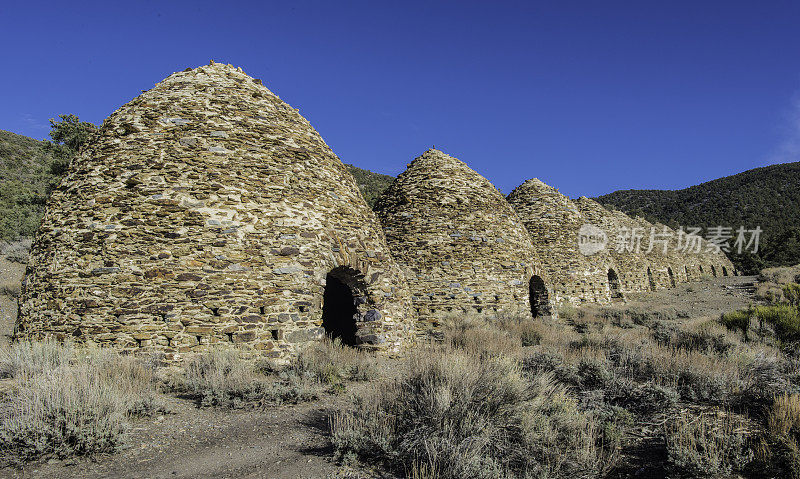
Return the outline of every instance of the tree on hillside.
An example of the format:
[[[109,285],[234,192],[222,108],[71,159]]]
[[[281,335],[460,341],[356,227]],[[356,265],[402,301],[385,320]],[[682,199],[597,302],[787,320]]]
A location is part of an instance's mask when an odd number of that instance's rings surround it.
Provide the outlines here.
[[[81,121],[76,115],[68,114],[64,115],[59,115],[59,120],[51,119],[49,120],[51,128],[50,135],[52,141],[46,143],[45,148],[48,149],[53,157],[53,161],[50,166],[51,173],[57,177],[63,175],[69,163],[74,156],[89,139],[93,133],[97,131],[97,127],[93,123]]]
[[[0,131],[0,240],[12,241],[22,237],[32,236],[38,227],[48,196],[65,172],[70,161],[98,128],[89,122],[82,122],[76,115],[59,115],[59,120],[51,119],[51,141],[42,142],[8,132]]]

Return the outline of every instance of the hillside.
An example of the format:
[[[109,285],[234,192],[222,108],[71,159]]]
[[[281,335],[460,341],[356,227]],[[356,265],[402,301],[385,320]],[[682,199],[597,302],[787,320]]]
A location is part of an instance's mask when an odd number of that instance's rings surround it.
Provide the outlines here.
[[[0,130],[0,240],[13,240],[21,236],[31,236],[37,227],[42,214],[49,189],[57,177],[56,159],[57,151],[47,143],[5,131]]]
[[[366,201],[370,207],[374,207],[375,201],[392,182],[394,177],[387,175],[377,173],[348,164],[345,164],[349,172],[355,177],[356,181],[359,186]]]
[[[764,230],[758,255],[730,255],[737,268],[750,272],[765,266],[790,265],[800,263],[800,162],[757,168],[680,190],[622,190],[595,198],[606,207],[618,209],[630,215],[640,215],[653,222],[658,221],[673,227],[681,226],[690,227],[730,226],[736,229],[741,225],[749,229],[759,226]]]

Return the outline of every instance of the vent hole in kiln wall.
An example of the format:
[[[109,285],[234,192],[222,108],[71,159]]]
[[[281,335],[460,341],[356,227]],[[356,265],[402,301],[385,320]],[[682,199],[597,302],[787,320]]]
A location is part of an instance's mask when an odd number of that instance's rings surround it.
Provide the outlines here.
[[[618,300],[623,299],[620,282],[617,274],[614,269],[609,269],[607,274],[610,291],[612,300]]]
[[[549,315],[551,315],[548,292],[545,284],[541,277],[534,275],[530,281],[529,288],[531,312],[534,318]]]

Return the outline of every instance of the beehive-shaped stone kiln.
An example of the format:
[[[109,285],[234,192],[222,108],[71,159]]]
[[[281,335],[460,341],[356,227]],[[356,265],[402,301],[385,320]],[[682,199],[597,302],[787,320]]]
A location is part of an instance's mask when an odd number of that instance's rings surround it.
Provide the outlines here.
[[[380,226],[352,177],[308,121],[269,90],[236,67],[214,63],[174,74],[111,114],[89,146],[72,163],[67,176],[53,194],[34,245],[16,333],[18,337],[67,336],[126,349],[161,349],[169,358],[223,343],[240,343],[273,358],[288,358],[306,344],[328,333],[348,343],[395,351],[414,336],[410,299],[403,273],[391,257]]]
[[[624,299],[619,277],[619,268],[611,258],[607,248],[595,251],[589,247],[579,248],[579,236],[590,223],[571,200],[556,189],[535,178],[526,181],[509,194],[508,200],[528,231],[539,258],[553,285],[554,300],[559,303],[565,301],[577,305],[585,302],[604,303]]]
[[[551,303],[547,279],[539,264],[530,237],[504,197],[489,181],[460,161],[438,150],[430,149],[413,161],[378,200],[376,211],[384,227],[386,238],[393,255],[406,273],[411,291],[414,308],[422,321],[433,325],[450,314],[468,312],[489,315],[505,312],[537,316],[551,314]]]

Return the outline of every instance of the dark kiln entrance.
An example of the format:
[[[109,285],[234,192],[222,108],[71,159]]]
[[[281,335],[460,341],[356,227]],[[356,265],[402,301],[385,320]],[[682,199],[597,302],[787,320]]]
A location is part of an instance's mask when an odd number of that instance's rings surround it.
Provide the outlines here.
[[[551,314],[548,292],[545,284],[541,277],[534,275],[531,279],[529,285],[529,289],[531,312],[534,318]]]
[[[323,298],[323,306],[322,325],[328,335],[333,339],[339,338],[343,344],[354,346],[358,343],[356,319],[359,314],[358,307],[364,300],[362,295],[363,289],[363,284],[356,272],[347,268],[340,267],[333,270],[327,274]]]
[[[617,274],[614,269],[609,269],[607,274],[609,287],[610,291],[610,295],[612,300],[623,300],[623,295],[621,291],[620,281]]]

